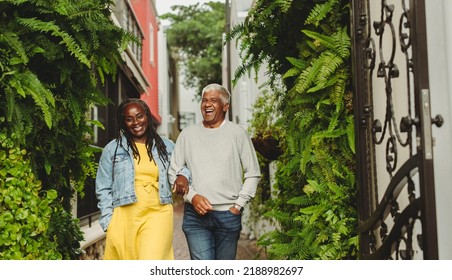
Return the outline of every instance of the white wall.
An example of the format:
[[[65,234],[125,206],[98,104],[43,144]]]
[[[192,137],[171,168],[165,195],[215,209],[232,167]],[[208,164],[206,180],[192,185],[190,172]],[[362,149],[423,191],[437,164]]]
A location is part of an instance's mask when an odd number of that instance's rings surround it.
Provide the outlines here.
[[[428,0],[426,4],[427,34],[429,69],[429,76],[432,118],[441,113],[444,119],[443,127],[439,128],[433,125],[432,131],[434,139],[434,156],[435,184],[437,213],[438,231],[439,253],[439,259],[452,259],[452,223],[451,219],[452,187],[451,183],[452,165],[452,116],[451,112],[452,104],[452,20],[452,1],[448,0]]]
[[[248,78],[248,75],[243,76],[231,90],[232,100],[232,113],[233,117],[232,121],[237,123],[246,128],[248,128],[250,120],[252,116],[252,107],[260,91],[258,86],[266,81],[265,74],[266,68],[263,64],[258,74],[258,79],[257,84],[253,73]],[[252,0],[231,0],[231,28],[235,25],[243,22],[253,2]],[[231,79],[234,79],[235,70],[243,63],[240,58],[239,47],[234,40],[230,44],[231,54],[230,52],[231,62],[231,70],[230,68]]]
[[[195,98],[198,93],[197,93],[195,89],[191,88],[187,88],[182,84],[185,78],[185,77],[182,72],[184,71],[180,71],[180,77],[179,82],[180,80],[179,89],[179,101],[180,99],[179,107],[179,111],[182,112],[190,112],[195,114],[195,119],[194,123],[200,123],[202,120],[202,116],[200,106],[200,101],[199,101]]]
[[[169,137],[171,120],[172,116],[170,116],[170,102],[169,98],[170,86],[170,80],[168,69],[168,52],[166,35],[164,31],[164,28],[160,27],[158,33],[158,86],[159,113],[162,118],[161,124],[156,131],[162,136]]]

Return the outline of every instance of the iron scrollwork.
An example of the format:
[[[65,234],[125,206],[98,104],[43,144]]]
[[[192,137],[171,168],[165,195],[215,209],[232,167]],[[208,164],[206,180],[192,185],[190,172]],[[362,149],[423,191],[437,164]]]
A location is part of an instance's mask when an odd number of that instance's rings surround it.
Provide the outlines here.
[[[361,149],[362,155],[360,161],[364,171],[368,173],[367,177],[361,181],[361,204],[369,203],[370,207],[360,207],[361,215],[359,228],[361,239],[369,243],[361,252],[361,257],[365,259],[408,259],[419,258],[419,252],[422,248],[423,233],[419,226],[422,222],[422,208],[421,185],[419,171],[422,164],[422,156],[418,153],[420,122],[416,103],[415,51],[413,35],[416,31],[412,11],[414,2],[400,0],[390,5],[387,0],[380,0],[378,19],[372,22],[372,16],[376,10],[376,1],[362,0],[353,2],[354,13],[360,13],[353,18],[357,24],[354,31],[357,39],[355,58],[361,65],[355,64],[355,68],[361,70],[354,76],[359,93],[358,110],[359,127],[356,132],[361,134],[362,144],[367,146]],[[389,182],[385,189],[378,188],[377,179],[382,177],[382,169],[377,167],[375,152],[385,150],[385,169]],[[385,107],[383,119],[378,118],[373,110],[384,98]],[[395,97],[399,101],[404,96],[406,104],[402,106],[402,116],[395,111],[400,109],[400,104],[395,105]],[[441,116],[436,116],[431,122],[439,126],[443,123]],[[400,86],[401,82],[405,84],[404,90]],[[394,87],[395,81],[399,85]],[[397,62],[404,66],[399,67]],[[380,197],[379,192],[384,192]]]

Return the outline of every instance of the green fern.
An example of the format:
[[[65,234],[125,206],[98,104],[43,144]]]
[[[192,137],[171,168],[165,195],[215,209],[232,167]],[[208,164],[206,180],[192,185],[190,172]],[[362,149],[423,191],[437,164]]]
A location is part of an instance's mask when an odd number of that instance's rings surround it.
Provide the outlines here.
[[[27,64],[29,60],[27,53],[27,52],[22,44],[19,37],[15,33],[2,30],[0,30],[0,44],[5,46],[6,47],[11,48],[12,51],[14,51],[14,56],[10,57],[9,64],[12,65],[23,64]],[[4,77],[5,73],[4,73],[1,78],[2,80]]]
[[[309,16],[308,17],[305,22],[306,25],[312,25],[316,26],[316,27],[320,25],[322,20],[324,20],[332,11],[334,7],[338,5],[338,0],[331,0],[324,3],[318,4],[312,9]]]
[[[55,106],[55,101],[53,96],[51,92],[43,86],[39,80],[36,75],[28,71],[22,73],[17,73],[14,75],[14,79],[10,79],[7,84],[9,87],[8,92],[17,92],[20,96],[24,98],[30,95],[36,103],[37,107],[41,109],[46,123],[49,128],[52,127],[52,114],[50,108]],[[8,104],[12,104],[12,100],[10,100]],[[10,113],[9,115],[10,119],[12,116]],[[15,97],[9,96],[10,99]]]
[[[287,259],[341,259],[356,258],[357,247],[356,238],[355,178],[353,166],[354,160],[354,150],[353,117],[349,100],[350,84],[350,40],[346,30],[340,21],[348,3],[339,0],[317,1],[310,11],[302,28],[302,43],[299,43],[298,56],[284,56],[289,66],[283,75],[286,85],[291,85],[281,101],[280,111],[284,122],[280,122],[284,137],[284,154],[280,157],[276,177],[277,198],[271,203],[273,211],[268,212],[267,216],[278,220],[280,228],[262,238],[261,243],[265,245],[272,258]],[[269,1],[257,1],[257,7],[249,19],[267,19],[268,14],[264,7],[271,7]],[[253,49],[247,58],[260,53],[257,49]],[[309,2],[303,0],[303,4],[297,3],[298,9]],[[265,11],[262,16],[254,14],[258,11]],[[295,9],[293,4],[287,11]],[[249,23],[247,27],[256,27]],[[253,33],[253,38],[260,36]]]
[[[17,18],[17,22],[33,30],[41,32],[50,32],[51,35],[61,38],[61,43],[67,47],[71,54],[75,56],[79,61],[89,67],[91,66],[90,62],[86,55],[84,54],[82,49],[76,42],[72,36],[65,32],[60,30],[59,26],[52,22],[48,22],[42,21],[36,18]]]
[[[299,69],[303,69],[306,67],[305,63],[306,63],[305,61],[300,59],[289,57],[286,58],[294,67],[290,69],[284,74],[282,78],[285,79],[290,77],[294,77],[299,75],[301,70]]]
[[[74,121],[77,125],[81,122],[82,118],[82,108],[80,108],[80,104],[79,103],[75,98],[75,96],[71,95],[69,95],[67,101],[67,106],[70,111],[73,115]]]
[[[232,27],[230,32],[226,35],[226,41],[231,41],[236,40],[236,44],[240,46],[240,52],[243,64],[240,70],[235,72],[233,82],[236,83],[239,78],[247,74],[249,75],[254,74],[256,79],[256,69],[265,64],[268,70],[270,86],[277,85],[280,80],[280,76],[287,72],[286,57],[298,57],[299,51],[295,46],[299,42],[298,26],[306,19],[307,13],[314,4],[309,1],[302,1],[304,2],[289,0],[261,0],[255,2],[249,11],[248,15],[243,23]],[[284,36],[286,40],[279,40]],[[289,24],[292,28],[288,28]]]

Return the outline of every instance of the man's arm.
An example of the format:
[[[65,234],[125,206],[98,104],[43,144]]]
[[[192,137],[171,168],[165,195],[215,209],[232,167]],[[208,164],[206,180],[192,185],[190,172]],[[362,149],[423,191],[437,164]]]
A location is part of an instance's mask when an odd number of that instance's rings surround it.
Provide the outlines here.
[[[170,183],[173,187],[173,192],[185,196],[189,191],[189,186],[191,182],[191,173],[187,166],[185,155],[183,148],[184,136],[182,132],[178,138],[176,142],[173,150],[171,155],[170,164],[168,171],[168,178]]]
[[[241,190],[239,193],[239,197],[236,202],[237,205],[244,207],[250,199],[254,197],[256,192],[257,187],[261,177],[260,168],[256,153],[254,147],[250,138],[248,134],[244,132],[244,140],[242,144],[240,156],[244,173],[244,182]]]

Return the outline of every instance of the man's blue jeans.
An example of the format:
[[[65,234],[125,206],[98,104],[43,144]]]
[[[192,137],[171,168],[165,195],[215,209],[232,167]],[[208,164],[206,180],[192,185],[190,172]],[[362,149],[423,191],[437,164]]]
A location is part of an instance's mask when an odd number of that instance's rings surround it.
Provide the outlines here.
[[[241,215],[236,215],[229,211],[213,211],[208,213],[203,216],[196,213],[191,204],[185,202],[185,208],[182,229],[187,239],[191,260],[235,260],[237,249],[237,243],[240,237],[241,225]]]

